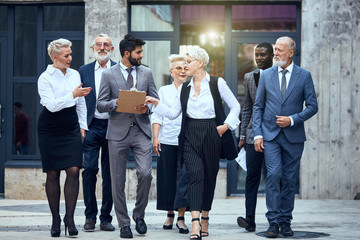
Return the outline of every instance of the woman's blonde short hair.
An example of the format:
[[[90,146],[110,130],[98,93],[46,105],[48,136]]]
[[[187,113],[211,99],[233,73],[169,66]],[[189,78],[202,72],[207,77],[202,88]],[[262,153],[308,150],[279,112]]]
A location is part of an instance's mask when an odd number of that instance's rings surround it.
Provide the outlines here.
[[[170,69],[172,68],[175,62],[177,62],[181,61],[185,62],[185,57],[181,55],[177,54],[173,54],[168,57],[169,59],[169,65]]]
[[[204,68],[205,70],[209,62],[209,56],[207,52],[202,48],[194,48],[196,49],[191,49],[187,54],[187,55],[192,57],[203,62],[204,66]]]
[[[53,61],[52,56],[61,54],[60,53],[62,48],[71,47],[72,45],[72,44],[69,40],[61,38],[56,40],[55,40],[49,43],[48,48],[48,54]]]

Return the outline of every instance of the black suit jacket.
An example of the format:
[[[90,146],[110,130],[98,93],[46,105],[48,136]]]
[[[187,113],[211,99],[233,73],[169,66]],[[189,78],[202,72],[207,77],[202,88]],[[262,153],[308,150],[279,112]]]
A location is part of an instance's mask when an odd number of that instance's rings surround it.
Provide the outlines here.
[[[222,125],[226,118],[225,112],[223,106],[221,97],[218,88],[218,78],[210,75],[210,84],[209,82],[210,89],[214,102],[215,113],[216,121],[217,125]],[[187,105],[190,92],[190,87],[187,87],[190,82],[189,80],[183,84],[181,91],[180,99],[182,108],[182,119],[181,130],[179,136],[179,148],[181,153],[182,151],[185,135],[185,130],[187,115],[186,117]],[[237,156],[237,151],[231,131],[228,129],[221,138],[221,158],[225,158],[229,160],[234,160]]]

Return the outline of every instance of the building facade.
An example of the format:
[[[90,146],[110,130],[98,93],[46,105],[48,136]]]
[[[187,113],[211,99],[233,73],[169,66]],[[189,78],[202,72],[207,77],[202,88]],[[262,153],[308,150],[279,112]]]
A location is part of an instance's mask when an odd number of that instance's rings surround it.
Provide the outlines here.
[[[319,113],[306,123],[307,139],[298,178],[298,189],[300,198],[323,199],[352,199],[360,190],[360,137],[359,80],[357,76],[359,34],[360,2],[353,0],[333,1],[329,0],[257,1],[183,1],[93,0],[77,1],[73,0],[33,1],[0,1],[0,190],[7,198],[34,199],[45,198],[44,184],[46,175],[42,173],[39,151],[37,147],[36,124],[41,108],[37,91],[37,78],[51,62],[46,51],[47,43],[59,37],[72,40],[73,60],[71,67],[75,69],[94,60],[90,47],[95,36],[100,33],[111,35],[115,48],[112,60],[120,61],[118,44],[125,34],[130,33],[145,39],[143,63],[153,70],[157,88],[171,81],[168,71],[167,56],[173,53],[185,53],[191,48],[200,46],[207,50],[210,56],[210,63],[207,70],[210,74],[223,77],[241,104],[244,96],[243,75],[255,68],[253,56],[254,45],[265,41],[274,43],[279,36],[290,36],[297,42],[294,62],[312,73],[319,103]],[[216,197],[238,196],[244,193],[245,172],[233,161],[221,160],[216,192]],[[16,101],[22,103],[24,113],[28,118],[28,150],[24,152],[14,148],[15,126],[13,105]],[[133,162],[129,154],[127,190],[127,197],[133,199],[136,180]],[[154,179],[150,198],[156,198],[156,189]],[[264,192],[265,182],[263,177],[259,192]],[[156,158],[154,157],[153,176],[156,176]]]

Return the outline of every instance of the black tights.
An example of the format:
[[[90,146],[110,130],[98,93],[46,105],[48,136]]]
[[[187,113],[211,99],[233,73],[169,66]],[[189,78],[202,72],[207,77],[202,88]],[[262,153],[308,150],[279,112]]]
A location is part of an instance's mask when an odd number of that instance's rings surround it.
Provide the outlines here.
[[[66,174],[66,178],[64,188],[65,202],[66,212],[67,218],[71,221],[73,220],[79,189],[79,167],[70,167],[65,170]],[[46,186],[46,192],[50,209],[53,219],[59,219],[60,217],[59,211],[60,199],[60,170],[47,171]]]

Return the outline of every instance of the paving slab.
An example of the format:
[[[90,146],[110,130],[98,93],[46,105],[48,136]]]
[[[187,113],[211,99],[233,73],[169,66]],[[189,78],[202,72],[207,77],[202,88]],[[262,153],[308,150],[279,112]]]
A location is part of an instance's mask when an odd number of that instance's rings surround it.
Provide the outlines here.
[[[329,240],[333,239],[350,240],[360,239],[360,201],[352,200],[308,200],[296,199],[292,225],[293,230],[297,232],[313,232],[330,234],[327,236],[321,237],[317,239]],[[54,239],[50,237],[51,216],[47,201],[41,200],[18,200],[0,199],[0,240],[45,239]],[[213,208],[210,214],[210,226],[209,228],[210,236],[204,240],[236,240],[240,239],[249,240],[257,240],[266,239],[256,234],[267,230],[268,224],[265,218],[266,209],[264,197],[259,197],[256,216],[256,222],[257,224],[256,233],[249,233],[243,229],[238,227],[236,220],[239,215],[244,216],[245,209],[244,205],[246,200],[242,197],[237,198],[221,199],[214,200]],[[176,227],[171,230],[163,230],[162,227],[166,217],[166,212],[156,210],[156,201],[150,201],[147,208],[146,213],[145,220],[148,226],[148,233],[145,235],[138,235],[135,230],[135,225],[133,221],[131,226],[135,239],[158,240],[164,239],[184,240],[189,238],[189,234],[179,234]],[[113,232],[108,232],[100,231],[98,223],[94,232],[85,232],[81,230],[85,220],[83,213],[85,208],[82,200],[78,202],[75,214],[75,222],[79,232],[78,239],[99,239],[103,240],[114,239],[120,239],[119,234],[116,217],[112,220],[117,229]],[[185,216],[187,226],[191,228],[191,217],[188,211]],[[132,200],[127,202],[130,216],[135,202]],[[55,239],[66,239],[64,232],[64,226],[62,226],[61,236]],[[62,200],[60,210],[62,218],[64,215],[64,203]],[[294,236],[293,239],[298,237]]]

